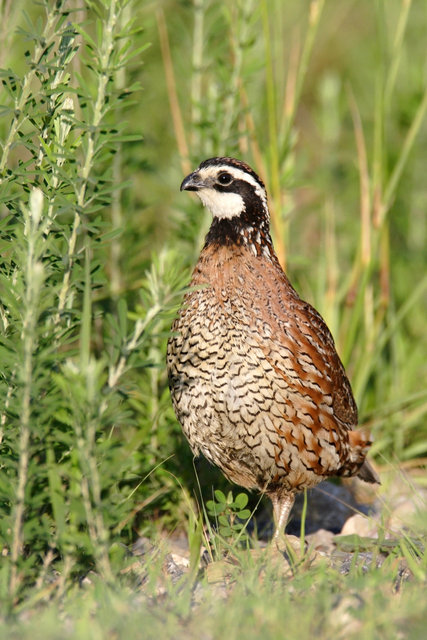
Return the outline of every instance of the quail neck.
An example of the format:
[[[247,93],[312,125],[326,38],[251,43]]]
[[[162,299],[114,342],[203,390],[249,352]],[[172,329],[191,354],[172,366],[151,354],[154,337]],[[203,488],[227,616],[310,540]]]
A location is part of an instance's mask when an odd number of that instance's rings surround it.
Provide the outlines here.
[[[269,228],[269,214],[265,187],[262,181],[246,163],[232,158],[222,157],[208,159],[201,163],[198,169],[185,178],[181,185],[181,190],[195,191],[205,207],[211,212],[213,219],[210,229],[207,235],[205,247],[212,245],[234,245],[247,247],[255,255],[271,258],[274,253]]]

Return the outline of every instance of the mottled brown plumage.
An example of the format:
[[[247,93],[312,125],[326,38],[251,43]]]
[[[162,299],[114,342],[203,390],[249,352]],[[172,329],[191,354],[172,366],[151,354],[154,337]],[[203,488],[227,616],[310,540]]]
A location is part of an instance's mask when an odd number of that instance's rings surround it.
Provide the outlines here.
[[[357,424],[357,410],[350,386],[329,330],[316,310],[298,296],[279,264],[269,235],[269,217],[264,184],[247,164],[230,158],[214,158],[206,161],[182,183],[181,189],[194,190],[213,214],[213,221],[179,314],[173,325],[167,356],[170,387],[175,412],[194,453],[203,455],[222,470],[230,480],[244,487],[265,492],[272,499],[276,523],[276,536],[284,527],[297,492],[317,484],[329,476],[358,476],[371,483],[379,480],[365,458],[370,444],[368,435],[354,429]]]

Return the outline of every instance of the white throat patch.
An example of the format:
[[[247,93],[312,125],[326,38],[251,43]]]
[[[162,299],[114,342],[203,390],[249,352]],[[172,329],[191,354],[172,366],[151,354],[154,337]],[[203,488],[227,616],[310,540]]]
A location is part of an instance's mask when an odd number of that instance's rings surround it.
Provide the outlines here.
[[[204,188],[197,191],[197,194],[205,207],[207,207],[213,216],[223,220],[225,218],[230,219],[234,217],[239,216],[245,211],[245,206],[243,198],[239,194],[226,192],[217,191],[211,188]]]
[[[202,202],[210,211],[214,217],[230,219],[234,217],[239,216],[245,211],[245,204],[243,199],[239,194],[225,191],[219,191],[213,188],[207,188],[198,189],[197,194]],[[243,180],[253,186],[255,194],[260,198],[267,217],[268,217],[268,211],[266,195],[265,191],[253,177],[245,171],[239,168],[225,164],[206,167],[199,170],[200,176],[205,180],[210,180],[214,183],[218,174],[223,171],[229,173],[235,180]]]

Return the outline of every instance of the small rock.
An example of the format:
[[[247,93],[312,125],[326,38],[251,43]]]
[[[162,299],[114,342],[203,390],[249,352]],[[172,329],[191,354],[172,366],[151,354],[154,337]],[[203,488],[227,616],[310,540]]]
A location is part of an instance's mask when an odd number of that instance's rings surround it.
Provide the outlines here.
[[[291,567],[287,556],[284,552],[280,550],[276,544],[272,543],[272,544],[263,549],[255,549],[251,550],[251,554],[254,559],[255,563],[261,562],[260,580],[270,579],[272,574],[276,577],[289,577],[291,574]]]
[[[376,525],[372,519],[366,517],[359,514],[355,514],[348,519],[344,524],[341,531],[341,535],[349,535],[356,534],[362,537],[377,538],[378,536],[378,530]]]
[[[306,541],[311,549],[312,548],[317,552],[323,555],[330,555],[335,548],[334,541],[334,535],[332,532],[325,529],[320,529],[314,533],[310,534],[306,536]]]
[[[228,581],[231,579],[232,573],[232,564],[224,560],[219,560],[209,564],[206,568],[205,572],[208,583],[214,583]]]
[[[190,566],[190,562],[189,558],[180,554],[174,553],[173,552],[170,554],[172,559],[175,564],[176,565],[182,569],[188,569]]]
[[[357,502],[352,494],[347,487],[335,484],[331,482],[325,481],[307,492],[307,514],[305,526],[305,531],[307,535],[315,532],[320,529],[325,529],[338,534],[346,521],[357,512],[368,512],[367,508]],[[295,505],[291,513],[291,518],[287,528],[287,533],[299,534],[301,527],[301,521],[304,497],[303,494],[298,494]]]

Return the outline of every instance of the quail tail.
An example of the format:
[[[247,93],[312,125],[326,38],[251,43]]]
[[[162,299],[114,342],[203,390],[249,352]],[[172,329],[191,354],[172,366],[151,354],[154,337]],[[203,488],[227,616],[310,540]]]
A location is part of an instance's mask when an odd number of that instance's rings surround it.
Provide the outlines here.
[[[369,462],[365,460],[358,473],[357,476],[366,482],[375,484],[381,484],[380,479],[378,475]]]

